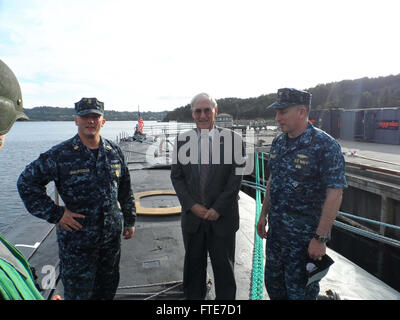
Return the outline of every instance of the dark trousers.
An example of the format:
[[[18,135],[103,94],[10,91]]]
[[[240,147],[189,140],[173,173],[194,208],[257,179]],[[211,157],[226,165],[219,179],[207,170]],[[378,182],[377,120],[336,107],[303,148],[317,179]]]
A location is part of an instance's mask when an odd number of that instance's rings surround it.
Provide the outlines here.
[[[183,280],[184,294],[186,299],[195,300],[204,300],[206,295],[207,257],[207,251],[209,254],[214,275],[216,298],[218,300],[234,300],[236,295],[236,283],[234,275],[235,247],[235,232],[226,236],[222,237],[215,234],[211,226],[211,222],[203,221],[196,233],[183,233],[183,237],[185,249],[184,271]]]
[[[100,241],[96,243],[89,243],[85,246],[80,245],[74,246],[66,244],[63,246],[59,246],[60,252],[60,273],[64,288],[64,300],[113,300],[118,286],[119,280],[120,244],[120,236],[119,234],[111,240],[107,241]]]

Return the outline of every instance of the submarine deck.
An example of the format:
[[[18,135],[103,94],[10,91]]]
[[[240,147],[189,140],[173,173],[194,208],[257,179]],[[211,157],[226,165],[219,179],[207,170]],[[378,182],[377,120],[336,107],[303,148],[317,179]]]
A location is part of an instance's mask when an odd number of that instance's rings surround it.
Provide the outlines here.
[[[121,300],[136,299],[183,299],[181,283],[183,271],[184,250],[180,226],[180,214],[161,216],[146,216],[138,215],[134,237],[129,240],[122,240],[120,271],[120,282],[116,298]],[[333,289],[342,299],[367,300],[400,300],[400,293],[396,291],[339,254],[328,248],[328,253],[335,261],[327,275],[321,282],[321,293]],[[250,295],[250,289],[255,229],[256,203],[254,199],[240,191],[240,227],[236,239],[236,250],[235,273],[237,284],[237,299],[248,300]],[[39,247],[18,247],[26,257],[31,256],[30,262],[36,268],[40,283],[47,274],[42,272],[43,266],[52,265],[58,269],[58,247],[56,243],[55,228],[46,222],[29,215],[24,222],[29,225],[22,231],[7,235],[8,239],[14,244],[23,242],[30,245],[40,242]],[[170,171],[168,166],[161,167],[164,160],[160,158],[160,168],[153,166],[158,163],[158,159],[151,159],[153,167],[149,167],[148,161],[149,155],[154,155],[154,150],[149,150],[149,144],[130,142],[121,145],[127,159],[132,179],[132,186],[134,193],[152,190],[173,190],[169,177]],[[179,205],[177,196],[165,195],[143,198],[142,205],[146,207],[167,207]],[[61,281],[57,281],[56,290],[48,289],[41,293],[47,298],[58,294],[63,298],[63,289]],[[209,263],[208,272],[211,283],[208,299],[214,299],[212,270]],[[263,284],[263,299],[269,298]]]

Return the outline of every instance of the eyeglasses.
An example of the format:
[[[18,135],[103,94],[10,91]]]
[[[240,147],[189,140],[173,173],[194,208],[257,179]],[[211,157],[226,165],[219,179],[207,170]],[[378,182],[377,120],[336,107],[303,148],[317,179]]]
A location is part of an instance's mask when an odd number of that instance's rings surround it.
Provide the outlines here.
[[[201,116],[201,114],[203,111],[205,115],[208,116],[212,114],[212,109],[210,108],[207,108],[203,109],[194,109],[194,113],[196,117]]]

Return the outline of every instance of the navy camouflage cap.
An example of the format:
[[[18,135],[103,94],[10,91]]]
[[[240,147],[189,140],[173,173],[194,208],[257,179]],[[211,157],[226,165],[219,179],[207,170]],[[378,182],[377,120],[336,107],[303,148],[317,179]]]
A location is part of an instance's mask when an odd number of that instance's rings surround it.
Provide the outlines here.
[[[277,97],[277,101],[267,107],[267,109],[281,109],[293,106],[300,105],[304,105],[309,108],[311,104],[311,99],[312,95],[308,92],[295,89],[291,88],[283,88],[278,90]]]
[[[96,98],[82,98],[79,102],[75,103],[75,109],[76,115],[81,116],[93,113],[97,114],[104,115],[104,103],[100,101]]]

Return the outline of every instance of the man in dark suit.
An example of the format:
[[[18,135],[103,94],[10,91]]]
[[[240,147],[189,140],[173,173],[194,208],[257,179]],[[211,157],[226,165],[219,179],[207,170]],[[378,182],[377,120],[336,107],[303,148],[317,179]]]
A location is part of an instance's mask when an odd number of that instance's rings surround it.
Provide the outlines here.
[[[202,93],[197,95],[192,99],[191,106],[192,115],[197,127],[180,135],[175,143],[174,154],[175,159],[171,172],[171,179],[177,195],[182,206],[182,217],[181,221],[185,252],[183,283],[185,298],[190,299],[204,299],[206,295],[206,283],[207,251],[210,256],[215,282],[216,299],[235,299],[236,291],[236,285],[234,273],[235,249],[235,234],[239,227],[238,194],[242,179],[242,170],[245,164],[243,142],[239,135],[228,129],[216,128],[214,124],[218,109],[215,100],[207,94]]]

